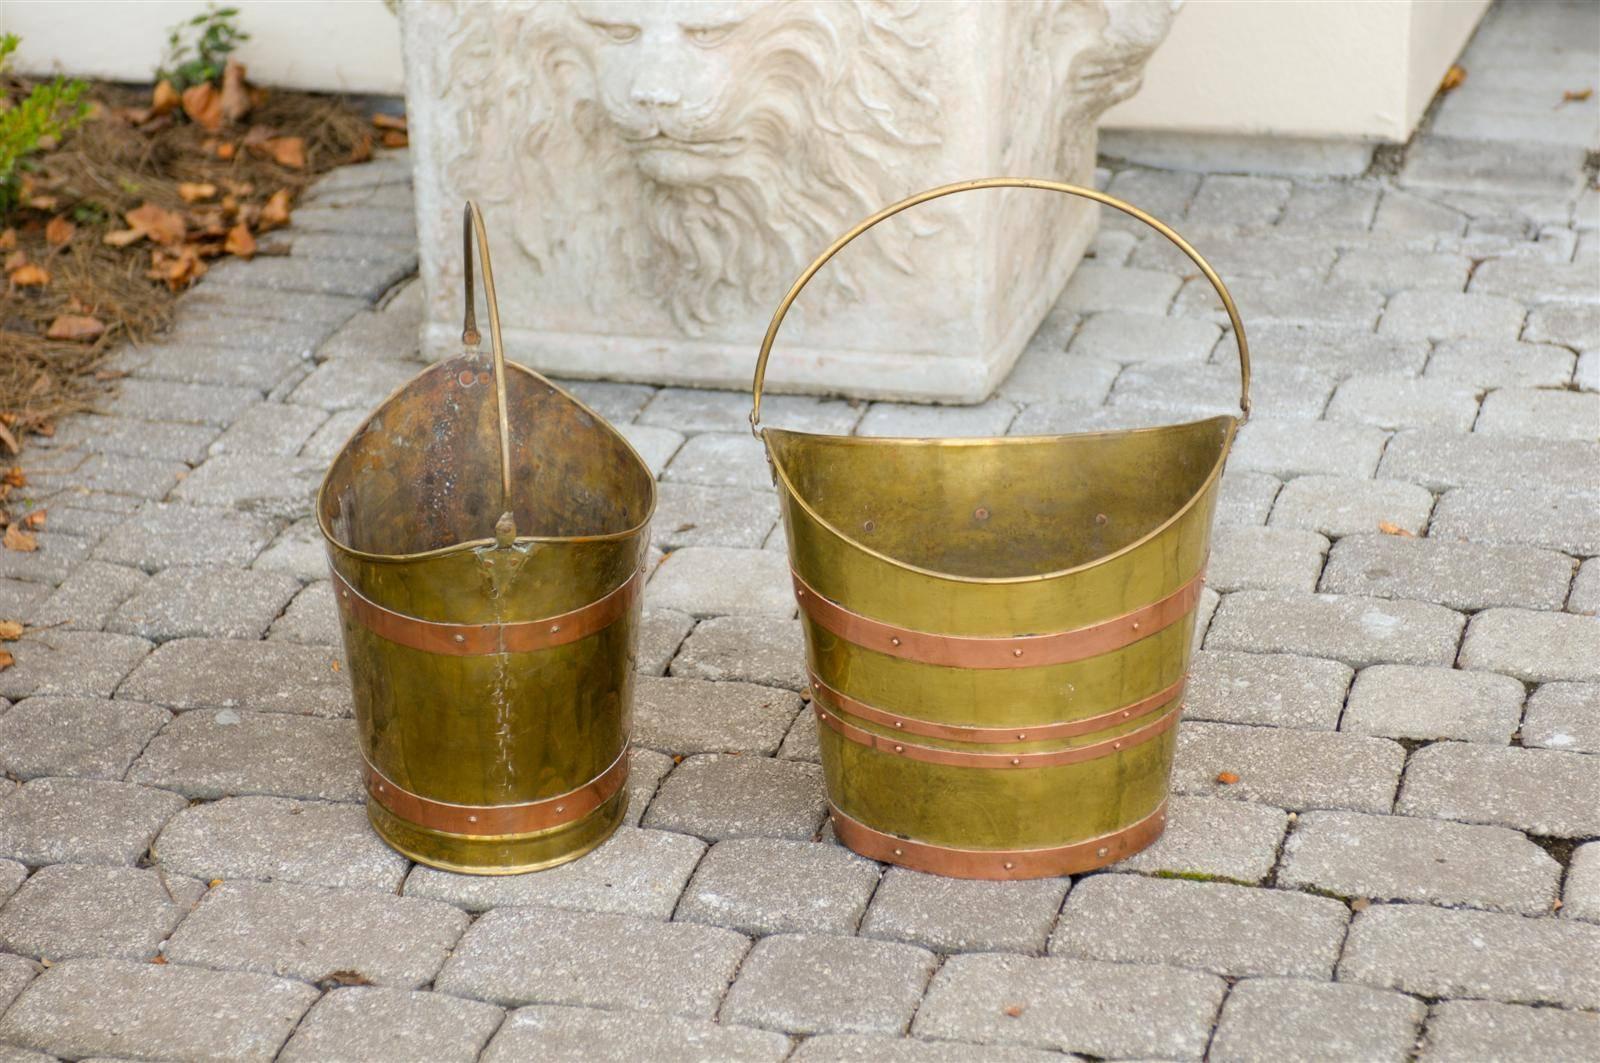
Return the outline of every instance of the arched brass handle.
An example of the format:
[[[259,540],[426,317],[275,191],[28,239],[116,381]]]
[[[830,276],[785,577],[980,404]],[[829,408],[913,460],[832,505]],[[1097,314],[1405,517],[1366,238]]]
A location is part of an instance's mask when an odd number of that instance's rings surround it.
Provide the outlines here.
[[[516,538],[511,480],[511,443],[508,416],[507,384],[499,313],[486,231],[481,212],[475,202],[469,200],[464,208],[463,229],[465,309],[462,341],[465,348],[474,349],[482,342],[476,323],[474,276],[474,237],[483,279],[488,315],[497,409],[501,467],[501,516],[496,524],[495,535],[498,542],[507,544]]]
[[[1227,288],[1210,264],[1186,241],[1166,224],[1130,204],[1097,190],[1052,181],[1023,178],[987,178],[945,185],[916,194],[883,209],[863,220],[836,240],[805,269],[781,300],[763,338],[752,385],[753,405],[750,418],[753,431],[760,435],[760,409],[766,368],[777,333],[788,311],[806,285],[825,264],[849,243],[880,222],[913,206],[954,193],[986,188],[1027,188],[1053,191],[1090,199],[1123,212],[1150,226],[1177,246],[1201,271],[1219,295],[1231,323],[1240,358],[1241,378],[1240,406],[1242,419],[1247,419],[1251,409],[1249,395],[1250,367],[1247,341],[1237,309]]]

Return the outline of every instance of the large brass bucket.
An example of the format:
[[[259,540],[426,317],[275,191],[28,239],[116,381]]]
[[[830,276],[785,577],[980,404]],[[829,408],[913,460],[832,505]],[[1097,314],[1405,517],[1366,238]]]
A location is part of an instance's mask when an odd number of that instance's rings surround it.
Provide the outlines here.
[[[605,420],[539,374],[505,361],[482,217],[469,203],[465,238],[467,314],[463,353],[431,365],[385,400],[355,433],[334,461],[320,489],[316,509],[327,544],[352,687],[372,825],[391,847],[420,862],[455,871],[500,875],[544,868],[576,858],[604,841],[624,818],[632,679],[649,520],[655,504],[655,481],[643,461]],[[474,312],[472,253],[476,233],[489,315],[492,357],[481,354]]]
[[[753,383],[752,425],[764,441],[780,495],[795,590],[803,622],[832,826],[845,845],[873,859],[960,878],[1014,879],[1075,873],[1119,861],[1153,842],[1163,831],[1171,762],[1219,480],[1235,431],[1248,411],[1249,352],[1234,303],[1212,267],[1168,226],[1101,192],[1048,181],[1001,178],[960,183],[923,192],[878,212],[841,237],[805,270],[780,303],[763,341]],[[767,362],[783,318],[806,283],[838,251],[875,224],[912,206],[959,191],[1006,187],[1044,189],[1093,199],[1149,223],[1186,253],[1217,289],[1233,326],[1242,368],[1241,414],[1164,427],[1048,437],[893,439],[821,435],[761,427],[760,405]]]

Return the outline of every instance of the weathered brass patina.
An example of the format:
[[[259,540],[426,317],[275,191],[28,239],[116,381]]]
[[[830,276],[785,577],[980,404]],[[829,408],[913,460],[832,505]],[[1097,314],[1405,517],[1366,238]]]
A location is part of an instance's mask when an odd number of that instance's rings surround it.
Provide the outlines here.
[[[384,401],[347,442],[323,481],[316,508],[328,549],[352,686],[372,824],[390,845],[419,862],[456,871],[498,875],[539,869],[574,859],[604,841],[624,818],[632,677],[654,478],[626,441],[599,416],[543,376],[505,360],[482,217],[469,203],[465,237],[466,323],[463,353],[430,366]],[[476,234],[490,322],[491,356],[480,353],[474,310],[472,255]]]
[[[1171,229],[1143,212],[1101,192],[1048,181],[1000,178],[942,186],[883,209],[842,236],[805,270],[781,302],[763,340],[753,385],[752,425],[764,441],[777,480],[812,679],[812,695],[834,828],[844,844],[872,858],[954,877],[1005,879],[1068,874],[1115,862],[1153,842],[1163,830],[1170,769],[1220,474],[1237,427],[1249,410],[1248,347],[1234,302],[1211,266]],[[1042,189],[1093,199],[1150,224],[1184,251],[1215,287],[1232,324],[1241,364],[1241,417],[1219,416],[1174,426],[1047,437],[892,439],[821,435],[761,427],[760,403],[767,362],[784,315],[811,277],[842,248],[875,224],[914,205],[959,191],[1006,187]]]

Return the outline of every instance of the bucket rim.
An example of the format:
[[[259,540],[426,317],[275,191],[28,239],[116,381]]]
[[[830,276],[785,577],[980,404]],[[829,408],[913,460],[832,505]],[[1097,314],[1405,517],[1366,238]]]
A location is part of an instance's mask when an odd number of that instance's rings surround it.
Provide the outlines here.
[[[855,549],[900,570],[946,582],[965,585],[1002,586],[1040,583],[1086,572],[1132,552],[1157,538],[1186,516],[1221,475],[1241,421],[1238,415],[1223,414],[1185,422],[1128,429],[1109,429],[1092,432],[993,437],[886,437],[825,434],[761,425],[760,433],[775,473],[787,493],[810,518]],[[1021,576],[999,577],[964,576],[923,567],[892,557],[863,543],[822,516],[796,488],[767,438],[768,432],[871,447],[915,444],[950,447],[1039,444],[1071,439],[1088,439],[1169,433],[1207,423],[1215,423],[1227,427],[1214,464],[1201,483],[1165,520],[1137,539],[1109,553],[1068,568]]]
[[[324,503],[334,466],[373,419],[393,400],[424,375],[435,370],[450,359],[441,359],[426,366],[390,392],[361,421],[340,446],[319,484],[315,500],[316,519],[325,542],[345,556],[367,562],[395,564],[432,559],[494,546],[497,542],[492,535],[460,542],[429,550],[403,554],[379,554],[356,549],[341,541],[329,527]],[[597,412],[566,389],[532,368],[507,359],[504,363],[507,368],[521,372],[552,389],[586,413],[620,442],[648,481],[648,497],[644,515],[634,526],[621,531],[587,536],[545,536],[517,535],[512,546],[526,544],[584,544],[625,541],[638,536],[648,528],[658,504],[658,483],[649,466],[623,433]],[[454,357],[466,356],[464,351]]]

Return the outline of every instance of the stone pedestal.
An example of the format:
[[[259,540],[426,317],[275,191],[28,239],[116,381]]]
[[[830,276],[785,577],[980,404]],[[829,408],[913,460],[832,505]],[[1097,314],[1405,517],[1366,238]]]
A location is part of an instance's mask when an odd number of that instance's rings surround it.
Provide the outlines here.
[[[600,3],[532,2],[426,2],[401,4],[427,323],[424,344],[437,355],[460,342],[461,201],[476,197],[488,218],[509,356],[557,375],[746,388],[769,314],[802,268],[840,233],[881,206],[928,186],[985,175],[1036,176],[1087,184],[1092,180],[1098,115],[1137,87],[1140,69],[1172,19],[1169,4],[1147,0],[958,0],[898,4],[828,0]],[[839,255],[808,288],[785,325],[768,376],[770,389],[955,402],[981,401],[1002,378],[1065,284],[1095,230],[1095,205],[1042,191],[978,191],[937,201],[887,221]]]

